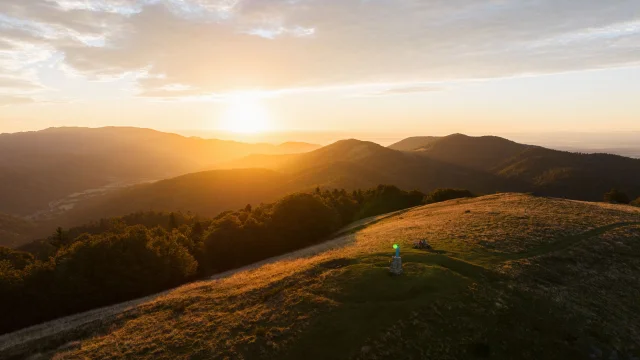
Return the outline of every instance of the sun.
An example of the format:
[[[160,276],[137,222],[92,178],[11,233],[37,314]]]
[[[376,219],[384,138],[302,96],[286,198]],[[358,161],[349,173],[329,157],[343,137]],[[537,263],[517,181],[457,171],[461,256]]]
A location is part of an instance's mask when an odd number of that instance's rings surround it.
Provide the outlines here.
[[[224,130],[230,131],[236,133],[243,133],[247,134],[264,132],[268,130],[270,124],[269,113],[263,104],[259,95],[254,93],[236,93],[229,96],[228,106],[222,117],[222,125]]]

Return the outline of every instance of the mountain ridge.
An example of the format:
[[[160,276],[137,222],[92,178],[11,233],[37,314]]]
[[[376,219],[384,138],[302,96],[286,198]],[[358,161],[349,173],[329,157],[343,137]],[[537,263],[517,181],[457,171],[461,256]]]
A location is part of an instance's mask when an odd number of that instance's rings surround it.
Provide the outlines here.
[[[65,127],[47,129],[40,131],[0,135],[0,212],[21,216],[26,216],[48,209],[51,202],[59,200],[74,193],[105,187],[112,184],[137,182],[167,178],[201,170],[213,164],[228,161],[254,153],[278,154],[309,151],[319,146],[311,144],[292,142],[275,145],[263,143],[250,144],[233,141],[190,137],[148,129],[129,127],[108,127],[100,128]]]
[[[367,188],[381,184],[392,184],[407,190],[417,190],[427,193],[439,188],[464,188],[480,194],[509,191],[526,192],[584,200],[601,200],[604,193],[615,187],[628,192],[632,199],[640,196],[640,160],[604,155],[588,155],[567,153],[518,143],[496,137],[473,138],[462,135],[440,138],[427,149],[407,152],[389,149],[374,143],[352,139],[340,141],[307,153],[278,156],[252,156],[238,168],[226,163],[227,175],[233,177],[234,171],[247,171],[247,166],[266,169],[281,174],[278,184],[260,185],[258,180],[253,186],[268,186],[269,190],[253,200],[244,197],[242,201],[224,203],[233,208],[244,206],[244,202],[258,203],[294,192],[311,190],[317,187],[354,189]],[[84,213],[94,213],[94,220],[107,216],[122,215],[127,212],[102,214],[97,207],[93,212],[83,208],[69,212],[69,219]],[[133,204],[143,204],[154,203],[153,196],[162,192],[149,190],[146,197],[140,198],[132,192]],[[196,210],[197,206],[189,209],[186,204],[175,206],[163,204],[165,210]],[[448,151],[462,141],[467,143],[466,148],[454,152]],[[495,145],[499,145],[490,151],[481,151],[486,144]],[[209,185],[201,190],[215,197]],[[197,198],[198,189],[190,188],[194,194],[188,198]],[[134,209],[127,206],[127,211],[144,210],[149,208]],[[192,176],[210,176],[205,173],[199,173]],[[233,187],[235,183],[230,179],[227,184]],[[229,189],[219,189],[220,194]],[[153,184],[142,187],[154,188]],[[239,192],[246,191],[234,186]],[[213,207],[221,211],[226,209]]]

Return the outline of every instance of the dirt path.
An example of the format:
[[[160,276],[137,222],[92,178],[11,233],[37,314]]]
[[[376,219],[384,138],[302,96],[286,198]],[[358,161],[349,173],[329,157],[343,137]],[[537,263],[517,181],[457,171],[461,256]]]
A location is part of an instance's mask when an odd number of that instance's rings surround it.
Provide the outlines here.
[[[153,300],[174,290],[170,289],[159,293],[121,303],[100,308],[50,321],[0,336],[0,358],[11,354],[20,353],[34,343],[45,342],[56,342],[67,337],[71,334],[81,333],[85,330],[95,326],[99,326],[121,314],[133,311],[139,305]],[[402,214],[413,209],[407,209],[360,220],[349,225],[334,234],[333,239],[316,245],[271,258],[236,269],[217,274],[209,278],[209,280],[216,280],[225,278],[241,272],[249,271],[274,262],[312,256],[319,253],[347,245],[355,239],[354,232],[388,218]]]

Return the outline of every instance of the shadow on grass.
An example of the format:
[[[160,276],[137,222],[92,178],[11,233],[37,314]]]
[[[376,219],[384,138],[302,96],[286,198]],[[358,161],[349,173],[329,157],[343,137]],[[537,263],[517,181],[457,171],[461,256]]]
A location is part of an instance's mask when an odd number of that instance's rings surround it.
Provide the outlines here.
[[[336,270],[336,274],[327,277],[321,288],[317,290],[316,295],[332,299],[336,305],[314,318],[308,331],[303,332],[282,359],[341,359],[350,358],[357,354],[360,349],[358,345],[363,343],[400,319],[407,318],[411,313],[438,299],[464,291],[470,283],[468,279],[439,266],[434,266],[418,261],[409,261],[404,264],[404,273],[401,277],[389,275],[388,264],[381,266],[382,257],[379,253],[359,259],[358,263]]]

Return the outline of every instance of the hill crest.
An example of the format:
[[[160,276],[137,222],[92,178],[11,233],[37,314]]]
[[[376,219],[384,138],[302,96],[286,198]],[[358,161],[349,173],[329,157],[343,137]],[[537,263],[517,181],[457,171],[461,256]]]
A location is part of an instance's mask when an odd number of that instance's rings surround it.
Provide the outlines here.
[[[494,359],[539,359],[542,353],[549,359],[588,358],[594,348],[607,355],[615,351],[628,358],[636,353],[637,330],[632,326],[640,321],[640,305],[632,295],[640,289],[637,279],[640,262],[634,255],[640,248],[636,240],[640,233],[640,209],[626,206],[534,197],[520,194],[496,194],[473,199],[461,199],[424,206],[392,215],[340,238],[317,254],[304,254],[218,279],[187,285],[129,308],[125,314],[102,318],[102,324],[79,342],[47,353],[61,359],[110,357],[126,348],[129,356],[144,359],[169,359],[185,353],[236,358],[260,357],[286,359],[397,358],[398,354],[418,357],[427,352],[436,358],[466,358],[488,347]],[[394,242],[400,245],[405,273],[399,277],[388,276],[388,266]],[[426,238],[435,249],[431,252],[411,249],[411,242]],[[76,339],[71,331],[64,339],[72,341]],[[615,304],[616,312],[604,311]],[[563,340],[569,333],[574,341]],[[607,296],[601,296],[602,289],[607,288]]]

